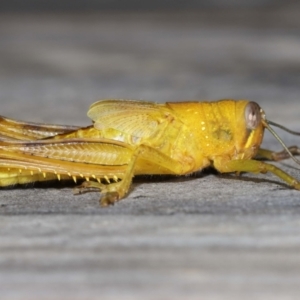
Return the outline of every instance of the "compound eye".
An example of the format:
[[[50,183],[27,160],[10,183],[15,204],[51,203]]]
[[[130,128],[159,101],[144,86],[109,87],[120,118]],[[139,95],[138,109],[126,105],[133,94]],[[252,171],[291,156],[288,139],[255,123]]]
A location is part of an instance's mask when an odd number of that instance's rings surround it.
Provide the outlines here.
[[[261,120],[261,109],[259,105],[255,102],[249,102],[246,107],[245,110],[245,116],[247,129],[253,130],[254,129],[260,124]]]

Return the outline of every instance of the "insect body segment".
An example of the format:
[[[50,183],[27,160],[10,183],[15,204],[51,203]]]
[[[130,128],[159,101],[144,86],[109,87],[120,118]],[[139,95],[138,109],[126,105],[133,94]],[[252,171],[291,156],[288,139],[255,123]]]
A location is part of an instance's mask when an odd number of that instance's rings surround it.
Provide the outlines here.
[[[86,181],[76,189],[76,193],[98,189],[102,192],[101,204],[105,206],[111,204],[125,196],[130,188],[132,179],[135,175],[148,174],[160,174],[183,175],[195,172],[212,165],[220,172],[271,172],[296,189],[300,189],[300,185],[298,181],[275,166],[253,159],[258,154],[270,158],[274,154],[260,148],[264,131],[269,125],[264,113],[256,103],[245,100],[222,100],[214,102],[171,102],[163,104],[129,100],[106,100],[93,103],[87,114],[93,121],[93,125],[83,128],[20,122],[4,118],[0,118],[0,186],[57,179],[73,179],[76,183],[78,178],[82,178]],[[297,154],[298,148],[292,152]]]

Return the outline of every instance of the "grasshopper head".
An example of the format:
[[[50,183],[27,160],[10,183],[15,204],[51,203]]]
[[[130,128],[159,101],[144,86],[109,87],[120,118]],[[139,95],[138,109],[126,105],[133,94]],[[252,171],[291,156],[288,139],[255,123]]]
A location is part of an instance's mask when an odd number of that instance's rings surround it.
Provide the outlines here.
[[[254,157],[257,152],[262,141],[264,129],[268,129],[270,132],[278,141],[283,147],[288,156],[289,156],[298,164],[300,164],[300,160],[296,159],[289,149],[278,135],[272,128],[270,125],[278,127],[292,134],[296,135],[300,135],[300,133],[291,130],[281,125],[266,119],[265,113],[256,102],[247,102],[244,111],[244,126],[246,127],[247,135],[244,134],[244,139],[239,139],[239,144],[235,145],[238,150],[237,158],[243,158],[248,159]],[[240,137],[243,137],[242,133]]]
[[[255,156],[262,142],[265,127],[263,123],[265,113],[256,102],[242,101],[238,103],[237,111],[239,112],[239,116],[237,120],[237,139],[236,148],[238,153],[236,158],[249,159]]]

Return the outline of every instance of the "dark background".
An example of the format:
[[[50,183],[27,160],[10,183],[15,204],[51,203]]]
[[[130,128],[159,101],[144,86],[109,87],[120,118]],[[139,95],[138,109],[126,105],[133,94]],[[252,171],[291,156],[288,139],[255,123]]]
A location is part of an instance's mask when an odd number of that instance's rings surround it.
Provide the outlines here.
[[[259,8],[264,9],[277,8],[281,6],[286,6],[298,2],[294,0],[286,1],[279,0],[275,1],[269,0],[254,0],[250,1],[244,0],[235,0],[221,1],[215,0],[209,1],[193,0],[179,0],[171,1],[173,0],[150,1],[128,0],[127,1],[109,0],[104,1],[90,0],[85,1],[81,0],[68,1],[66,0],[61,1],[57,0],[48,1],[46,0],[29,0],[25,1],[19,0],[13,0],[9,1],[5,0],[0,2],[0,10],[4,11],[15,12],[49,11],[56,12],[60,11],[75,12],[102,10],[116,11],[125,10],[129,11],[144,10],[163,10],[167,11],[178,10],[190,10],[208,8],[242,8],[246,9],[253,8]]]

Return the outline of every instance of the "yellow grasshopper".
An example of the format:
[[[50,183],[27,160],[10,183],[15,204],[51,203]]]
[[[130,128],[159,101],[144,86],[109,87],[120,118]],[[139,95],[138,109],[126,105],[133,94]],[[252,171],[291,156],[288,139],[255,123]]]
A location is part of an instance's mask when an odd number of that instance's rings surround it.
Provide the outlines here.
[[[93,121],[93,125],[83,128],[31,123],[16,121],[2,117],[0,119],[0,187],[57,179],[81,179],[86,180],[76,189],[78,193],[94,190],[102,191],[101,203],[104,207],[121,199],[128,193],[133,176],[144,174],[157,174],[186,175],[210,166],[222,173],[234,172],[273,173],[289,185],[300,191],[300,182],[274,165],[253,159],[258,155],[271,160],[278,160],[291,157],[299,163],[292,154],[300,154],[297,147],[287,148],[269,125],[281,126],[267,120],[264,112],[257,103],[244,100],[225,100],[213,102],[171,102],[163,104],[131,100],[105,100],[94,103],[88,111],[88,115]],[[284,147],[284,151],[277,153],[260,148],[265,128],[271,131]]]

